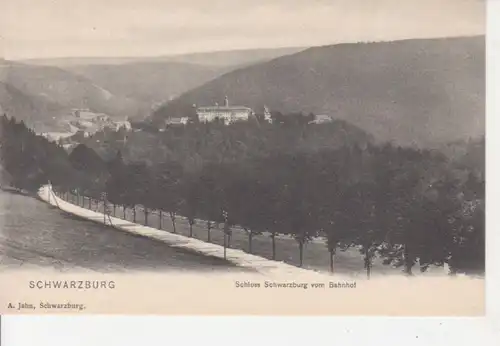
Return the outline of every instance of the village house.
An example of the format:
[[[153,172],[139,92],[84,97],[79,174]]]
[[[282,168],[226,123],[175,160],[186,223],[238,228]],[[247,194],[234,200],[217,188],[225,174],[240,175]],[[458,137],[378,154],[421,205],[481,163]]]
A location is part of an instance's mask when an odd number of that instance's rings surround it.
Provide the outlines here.
[[[325,115],[321,114],[319,115],[315,115],[315,119],[309,122],[309,124],[320,124],[329,123],[333,121],[332,117],[328,115]]]
[[[165,120],[165,124],[168,126],[169,125],[184,125],[188,124],[189,120],[189,118],[187,117],[170,117]]]
[[[264,106],[264,120],[270,123],[272,123],[272,119],[271,114],[268,108],[266,107],[268,106]]]

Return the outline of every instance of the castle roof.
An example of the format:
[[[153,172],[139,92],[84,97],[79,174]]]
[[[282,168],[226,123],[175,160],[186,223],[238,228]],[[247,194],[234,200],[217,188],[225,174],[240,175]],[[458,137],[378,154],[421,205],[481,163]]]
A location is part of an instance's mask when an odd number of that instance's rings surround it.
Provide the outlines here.
[[[205,107],[201,107],[197,108],[197,111],[202,112],[223,112],[242,111],[251,111],[251,108],[250,108],[243,106],[203,106]]]

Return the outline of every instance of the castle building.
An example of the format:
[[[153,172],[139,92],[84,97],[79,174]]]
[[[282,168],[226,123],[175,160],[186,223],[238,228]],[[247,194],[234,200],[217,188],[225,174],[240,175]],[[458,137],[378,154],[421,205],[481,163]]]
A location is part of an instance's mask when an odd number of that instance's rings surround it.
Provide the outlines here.
[[[188,124],[189,120],[189,118],[187,117],[169,117],[171,118],[167,118],[165,122],[166,125],[184,125]]]
[[[247,121],[249,117],[254,115],[253,109],[243,106],[230,106],[226,95],[224,106],[219,106],[216,102],[215,106],[208,106],[200,107],[196,108],[196,112],[198,116],[199,122],[211,122],[217,119],[223,120],[226,125],[232,123],[240,121]]]

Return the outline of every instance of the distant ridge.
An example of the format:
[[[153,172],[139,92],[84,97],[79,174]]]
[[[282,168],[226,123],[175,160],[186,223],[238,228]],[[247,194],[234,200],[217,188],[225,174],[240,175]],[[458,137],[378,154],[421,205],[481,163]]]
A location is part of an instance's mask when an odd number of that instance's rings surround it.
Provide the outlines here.
[[[134,99],[151,107],[168,100],[205,83],[223,74],[232,70],[232,68],[200,65],[178,62],[135,62],[120,64],[101,65],[96,64],[67,66],[62,68],[68,71],[86,78],[101,86],[115,95],[130,99]]]
[[[39,65],[65,67],[77,65],[111,65],[143,62],[178,62],[207,65],[212,66],[226,66],[247,64],[270,59],[280,56],[294,53],[309,48],[307,47],[285,47],[283,48],[242,49],[236,50],[224,50],[208,52],[200,52],[157,56],[131,57],[72,57],[50,58],[26,59],[18,60],[21,62],[32,65]]]
[[[45,68],[44,73],[55,73],[55,69],[69,73],[66,79],[73,79],[86,80],[113,96],[106,113],[126,115],[141,118],[149,115],[151,110],[163,103],[226,73],[242,67],[296,52],[306,48],[278,48],[274,49],[255,49],[198,53],[156,57],[94,58],[73,58],[31,59],[20,62],[7,62],[9,66],[13,64],[28,67],[37,74]],[[104,105],[99,102],[99,93],[86,97],[88,103],[97,102],[101,113]],[[31,86],[33,75],[25,75],[27,86]],[[120,104],[113,101],[120,99],[125,108],[119,108]]]

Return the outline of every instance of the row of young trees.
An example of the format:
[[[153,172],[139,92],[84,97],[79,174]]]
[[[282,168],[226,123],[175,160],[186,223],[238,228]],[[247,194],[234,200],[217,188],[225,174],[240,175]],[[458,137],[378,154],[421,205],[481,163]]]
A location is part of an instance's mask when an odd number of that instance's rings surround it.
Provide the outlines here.
[[[225,224],[229,244],[231,237],[230,226],[239,225],[248,233],[250,244],[253,236],[266,232],[270,233],[275,254],[275,238],[279,233],[293,236],[297,242],[302,265],[304,245],[314,237],[325,236],[331,257],[331,270],[334,270],[334,259],[337,249],[359,248],[369,276],[374,256],[381,256],[388,265],[403,266],[405,273],[410,275],[417,262],[423,272],[431,265],[448,264],[452,272],[475,273],[484,271],[484,179],[472,172],[452,170],[443,157],[430,152],[399,148],[388,145],[383,147],[369,146],[361,150],[358,146],[309,153],[280,153],[238,161],[209,163],[196,171],[186,171],[179,162],[173,161],[150,166],[134,163],[126,165],[119,153],[110,164],[110,178],[105,185],[109,200],[114,203],[130,207],[140,203],[148,210],[160,210],[169,212],[175,232],[175,217],[180,214],[188,218],[191,228],[198,218]]]
[[[213,222],[224,223],[229,245],[232,225],[239,225],[248,233],[249,239],[263,232],[270,232],[274,254],[276,235],[283,234],[293,236],[297,241],[301,262],[304,245],[318,234],[327,238],[327,249],[330,253],[332,271],[336,251],[354,247],[359,249],[369,276],[374,256],[380,256],[387,265],[402,266],[409,275],[417,264],[424,271],[431,265],[448,264],[452,273],[476,273],[484,271],[484,175],[464,167],[456,168],[441,155],[428,151],[397,147],[392,145],[378,146],[365,143],[322,148],[315,145],[295,145],[287,150],[278,150],[289,138],[295,140],[297,133],[303,132],[300,127],[283,127],[279,145],[268,150],[252,150],[252,144],[239,145],[242,155],[232,148],[227,156],[207,156],[197,165],[186,165],[205,147],[198,145],[189,146],[185,150],[186,157],[173,155],[154,163],[126,162],[119,151],[113,159],[106,161],[85,145],[79,145],[69,155],[60,147],[35,134],[24,125],[4,116],[1,120],[1,166],[10,176],[9,185],[33,191],[49,180],[60,191],[77,190],[84,195],[99,199],[102,191],[107,191],[110,202],[129,208],[142,204],[148,211],[157,210],[169,213],[175,230],[177,214],[186,216],[192,228],[197,219],[207,220],[208,233]],[[201,127],[186,131],[204,131]],[[244,131],[237,125],[233,131]],[[228,135],[217,130],[222,137]]]

